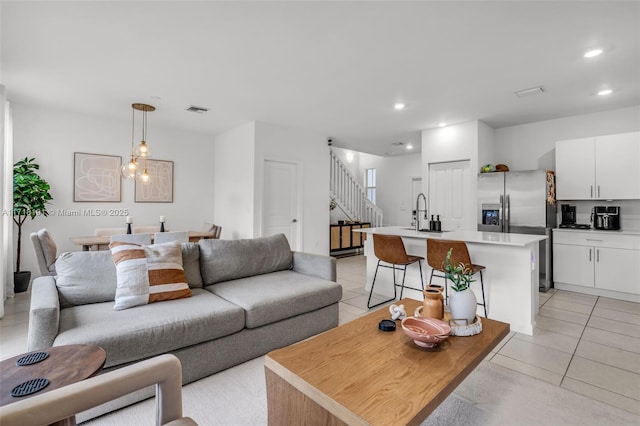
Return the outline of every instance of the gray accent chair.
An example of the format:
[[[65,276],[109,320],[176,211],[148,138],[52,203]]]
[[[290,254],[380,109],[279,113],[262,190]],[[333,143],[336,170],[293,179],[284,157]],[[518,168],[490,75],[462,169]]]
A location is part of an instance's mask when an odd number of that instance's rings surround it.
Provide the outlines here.
[[[156,424],[176,426],[198,426],[191,418],[183,417],[182,408],[182,368],[179,359],[173,355],[166,354],[149,359],[54,390],[42,393],[33,397],[0,407],[0,416],[3,426],[20,426],[30,424],[67,424],[77,413],[107,402],[118,397],[156,384]]]
[[[123,242],[132,243],[144,245],[151,245],[151,234],[147,233],[141,233],[133,234],[128,234],[112,235],[110,238],[110,242],[118,241]]]
[[[30,237],[33,244],[41,276],[55,276],[56,274],[55,264],[57,255],[57,247],[53,239],[45,227],[35,232],[31,233]]]
[[[174,241],[178,241],[184,243],[189,241],[189,231],[172,231],[170,232],[156,232],[154,235],[154,244]]]

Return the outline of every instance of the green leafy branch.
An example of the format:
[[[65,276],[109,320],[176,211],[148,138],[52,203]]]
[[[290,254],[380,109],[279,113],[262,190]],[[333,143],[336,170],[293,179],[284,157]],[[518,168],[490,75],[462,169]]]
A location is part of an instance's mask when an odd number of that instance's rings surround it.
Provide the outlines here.
[[[450,287],[457,292],[463,291],[469,288],[471,282],[475,281],[473,278],[473,271],[470,266],[462,262],[456,263],[452,259],[453,248],[450,248],[447,253],[445,264],[445,272],[446,278],[454,284]]]

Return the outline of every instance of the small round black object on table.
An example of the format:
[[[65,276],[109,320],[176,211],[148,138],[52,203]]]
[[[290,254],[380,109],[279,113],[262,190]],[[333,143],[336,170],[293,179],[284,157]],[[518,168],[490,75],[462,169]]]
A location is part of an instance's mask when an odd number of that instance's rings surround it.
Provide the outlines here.
[[[378,328],[383,331],[389,332],[397,330],[396,329],[396,324],[394,321],[385,319],[380,321]]]

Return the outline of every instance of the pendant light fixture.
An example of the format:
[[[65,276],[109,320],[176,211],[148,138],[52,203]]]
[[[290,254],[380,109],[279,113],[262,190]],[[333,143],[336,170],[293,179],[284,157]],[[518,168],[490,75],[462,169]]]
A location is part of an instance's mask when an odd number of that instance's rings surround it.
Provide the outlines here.
[[[151,157],[151,152],[147,143],[147,112],[151,112],[155,111],[155,107],[147,104],[135,103],[132,106],[132,129],[131,150],[130,159],[128,163],[122,166],[121,171],[122,176],[126,179],[135,179],[138,175],[143,184],[148,184],[150,180],[146,165],[146,159]],[[135,146],[135,119],[136,111],[142,111],[142,138],[136,150]]]

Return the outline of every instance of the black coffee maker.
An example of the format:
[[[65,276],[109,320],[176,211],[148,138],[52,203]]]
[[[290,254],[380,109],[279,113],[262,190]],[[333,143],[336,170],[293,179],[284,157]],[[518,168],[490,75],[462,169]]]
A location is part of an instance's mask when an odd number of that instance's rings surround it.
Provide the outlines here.
[[[570,225],[576,225],[576,208],[577,207],[565,204],[561,204],[561,227],[571,227]]]

